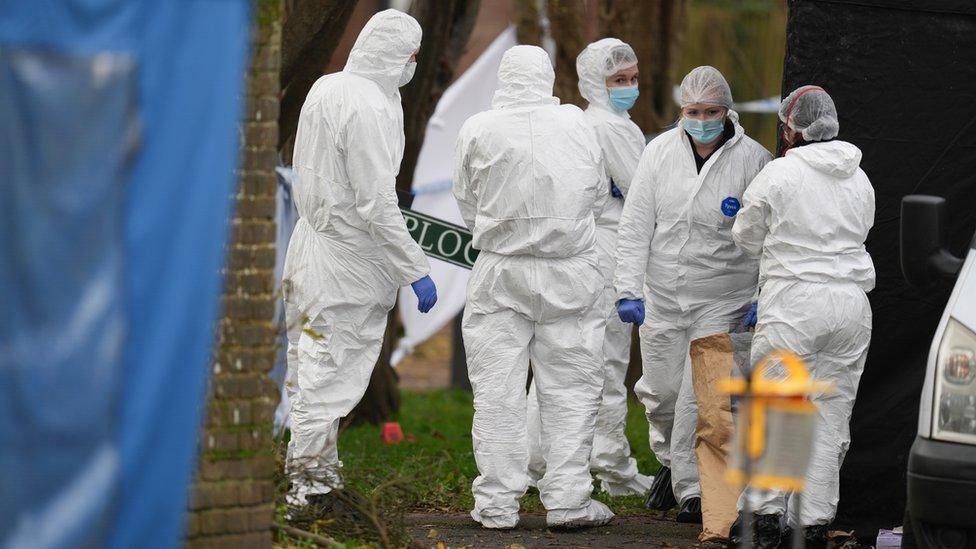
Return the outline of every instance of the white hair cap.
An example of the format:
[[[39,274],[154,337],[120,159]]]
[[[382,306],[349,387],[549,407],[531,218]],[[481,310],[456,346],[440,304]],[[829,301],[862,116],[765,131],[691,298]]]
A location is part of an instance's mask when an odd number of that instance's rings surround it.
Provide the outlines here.
[[[680,87],[680,106],[683,107],[697,103],[720,106],[732,110],[733,102],[730,88],[725,78],[716,68],[709,66],[700,66],[689,72],[682,81]]]

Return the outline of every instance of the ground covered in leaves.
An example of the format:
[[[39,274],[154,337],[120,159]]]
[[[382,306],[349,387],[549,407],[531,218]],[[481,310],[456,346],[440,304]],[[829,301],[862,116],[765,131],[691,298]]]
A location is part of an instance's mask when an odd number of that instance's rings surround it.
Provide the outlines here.
[[[669,518],[646,510],[640,497],[609,498],[606,494],[594,491],[594,497],[607,503],[619,516],[611,526],[574,533],[553,533],[545,529],[544,510],[534,488],[522,500],[523,519],[518,529],[503,533],[494,533],[483,530],[466,516],[473,503],[469,487],[477,474],[472,452],[470,428],[473,411],[470,393],[459,391],[433,391],[421,393],[404,393],[401,409],[396,418],[406,438],[400,444],[384,444],[379,425],[360,425],[344,430],[339,437],[339,452],[351,511],[312,517],[303,526],[307,531],[336,540],[353,547],[365,544],[429,547],[578,547],[693,546],[699,529],[675,524]],[[648,434],[642,406],[631,401],[628,418],[627,433],[641,472],[651,473],[659,467],[648,447]],[[277,542],[283,546],[315,547],[316,543],[279,531]],[[283,477],[279,483],[279,522],[284,522],[283,494],[286,486]]]

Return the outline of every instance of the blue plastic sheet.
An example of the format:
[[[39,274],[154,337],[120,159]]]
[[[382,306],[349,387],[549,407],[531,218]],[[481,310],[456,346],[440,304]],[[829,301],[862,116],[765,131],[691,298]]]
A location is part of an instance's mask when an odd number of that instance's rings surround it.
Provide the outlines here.
[[[33,0],[25,3],[0,0],[0,287],[0,547],[173,547],[180,543],[214,332],[239,139],[237,130],[246,60],[249,7],[245,0],[162,2],[151,0]]]

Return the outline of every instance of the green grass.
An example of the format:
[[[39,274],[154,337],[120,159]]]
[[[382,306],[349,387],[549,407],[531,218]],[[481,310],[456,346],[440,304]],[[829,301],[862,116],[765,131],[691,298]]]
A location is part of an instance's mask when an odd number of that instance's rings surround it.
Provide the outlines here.
[[[371,493],[374,488],[393,478],[402,479],[410,494],[410,501],[404,503],[413,511],[466,512],[472,508],[471,483],[477,473],[472,451],[470,428],[473,411],[471,394],[460,391],[436,391],[423,393],[404,393],[401,410],[393,420],[399,422],[408,440],[394,446],[382,443],[380,426],[364,425],[349,428],[339,435],[339,455],[344,465],[343,474],[346,485],[366,494]],[[632,399],[629,406],[627,433],[640,470],[646,474],[656,471],[658,463],[649,449],[647,427],[642,406]],[[646,514],[641,496],[610,498],[605,494],[594,491],[595,498],[608,503],[617,514]],[[522,500],[522,510],[527,511],[543,511],[536,491],[532,489]]]

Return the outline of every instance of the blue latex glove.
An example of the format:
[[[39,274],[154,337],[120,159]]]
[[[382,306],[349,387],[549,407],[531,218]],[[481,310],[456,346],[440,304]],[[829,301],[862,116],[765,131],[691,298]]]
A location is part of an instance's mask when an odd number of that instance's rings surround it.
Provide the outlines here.
[[[614,198],[623,199],[624,199],[624,197],[621,191],[616,185],[615,183],[611,182],[611,194]]]
[[[423,313],[429,312],[434,306],[437,300],[437,294],[436,287],[429,275],[424,277],[412,283],[411,286],[418,299],[418,310]]]
[[[758,304],[754,302],[750,306],[748,310],[743,318],[743,325],[748,328],[756,326],[758,318]]]
[[[645,308],[643,300],[631,299],[622,299],[618,302],[617,309],[619,317],[624,323],[632,323],[639,326],[644,322],[645,314]]]

